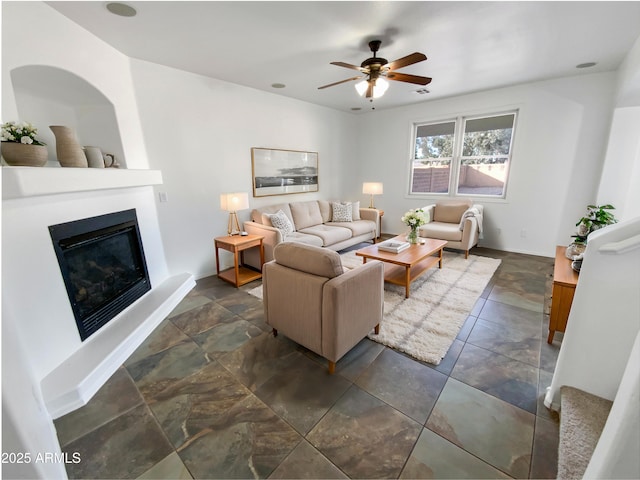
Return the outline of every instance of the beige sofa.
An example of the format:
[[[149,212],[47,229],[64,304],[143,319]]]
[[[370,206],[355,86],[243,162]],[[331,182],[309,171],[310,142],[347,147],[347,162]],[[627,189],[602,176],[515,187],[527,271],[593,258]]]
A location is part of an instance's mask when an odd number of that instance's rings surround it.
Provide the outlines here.
[[[336,362],[373,330],[377,334],[383,313],[384,295],[384,265],[378,261],[371,261],[344,272],[339,253],[327,249],[295,242],[283,242],[274,249],[274,259],[263,266],[263,303],[266,323],[272,327],[274,336],[279,332],[329,361],[329,373],[334,373]]]
[[[424,212],[428,214],[429,222],[419,228],[419,237],[433,238],[447,241],[446,247],[465,251],[465,258],[468,258],[469,250],[477,244],[482,233],[483,211],[483,205],[475,204],[470,200],[459,200],[443,201],[423,208]]]
[[[352,221],[334,221],[333,214],[332,202],[321,200],[285,203],[253,209],[249,221],[244,222],[244,229],[247,233],[263,236],[265,262],[272,261],[274,248],[284,242],[297,242],[338,251],[365,241],[374,241],[378,237],[379,211],[375,209],[359,208],[359,202],[353,202],[351,210]],[[274,227],[270,215],[276,214],[280,209],[291,223],[293,231],[288,233],[281,229]],[[256,268],[260,268],[260,260],[255,248],[245,252],[245,263]]]

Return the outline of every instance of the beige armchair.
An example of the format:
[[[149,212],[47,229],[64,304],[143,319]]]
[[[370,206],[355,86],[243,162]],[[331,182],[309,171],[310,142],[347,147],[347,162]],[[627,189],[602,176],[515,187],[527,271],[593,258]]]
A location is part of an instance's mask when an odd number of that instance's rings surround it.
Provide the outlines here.
[[[339,253],[328,249],[294,242],[284,242],[274,248],[274,259],[263,266],[263,300],[266,323],[272,327],[275,336],[280,332],[292,340],[327,359],[329,363],[329,373],[333,374],[338,360],[374,329],[377,335],[382,318],[384,295],[384,272],[382,263],[377,261],[369,262],[351,270],[343,271]]]
[[[450,200],[441,202],[422,208],[429,216],[429,222],[419,228],[419,236],[429,238],[444,240],[448,242],[446,247],[465,251],[465,258],[468,258],[469,250],[476,245],[482,234],[483,206],[478,204],[473,204],[471,200]]]

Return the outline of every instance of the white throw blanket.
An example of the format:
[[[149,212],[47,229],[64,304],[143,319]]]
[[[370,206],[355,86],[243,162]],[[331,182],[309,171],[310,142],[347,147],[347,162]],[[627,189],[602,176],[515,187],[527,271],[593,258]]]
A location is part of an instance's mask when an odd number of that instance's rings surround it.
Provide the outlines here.
[[[483,237],[483,215],[477,207],[471,207],[464,212],[462,216],[459,228],[462,231],[464,227],[465,219],[469,217],[475,217],[478,225],[479,234],[479,238],[482,239]]]

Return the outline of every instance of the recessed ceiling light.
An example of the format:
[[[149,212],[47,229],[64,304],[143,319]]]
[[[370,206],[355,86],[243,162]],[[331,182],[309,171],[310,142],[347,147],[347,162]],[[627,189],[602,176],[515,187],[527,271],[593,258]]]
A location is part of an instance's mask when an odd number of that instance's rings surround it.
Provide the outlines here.
[[[111,2],[106,4],[106,7],[108,11],[116,15],[126,17],[132,17],[136,15],[137,11],[132,7],[124,3],[116,2]]]
[[[576,68],[580,69],[593,67],[594,66],[596,65],[596,62],[586,62],[584,63],[583,63],[576,65]]]
[[[285,84],[281,83],[275,83],[271,84],[271,87],[279,89],[285,88],[286,86]]]

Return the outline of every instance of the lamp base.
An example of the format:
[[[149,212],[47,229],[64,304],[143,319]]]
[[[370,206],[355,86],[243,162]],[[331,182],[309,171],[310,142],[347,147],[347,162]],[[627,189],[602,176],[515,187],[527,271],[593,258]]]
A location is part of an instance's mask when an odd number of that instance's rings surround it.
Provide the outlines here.
[[[230,213],[228,223],[228,235],[230,236],[239,235],[242,233],[241,232],[237,216],[237,214],[235,211],[231,212]]]
[[[375,208],[374,203],[374,198],[373,200],[374,195],[372,194],[371,193],[370,200],[369,208],[373,209]]]

